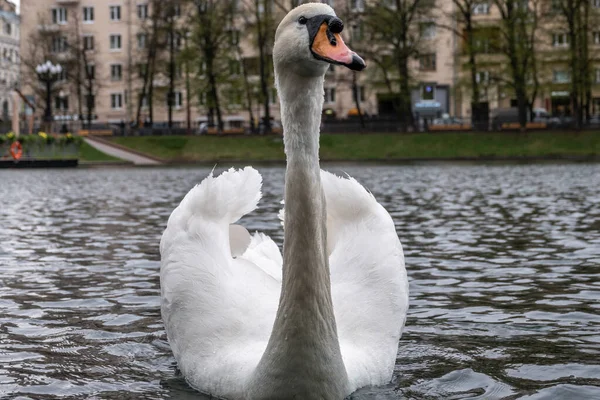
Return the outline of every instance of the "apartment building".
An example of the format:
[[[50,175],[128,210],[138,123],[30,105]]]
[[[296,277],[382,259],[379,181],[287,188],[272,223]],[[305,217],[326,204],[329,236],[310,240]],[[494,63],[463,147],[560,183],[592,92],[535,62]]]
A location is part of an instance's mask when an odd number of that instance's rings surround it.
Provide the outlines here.
[[[5,121],[11,119],[13,108],[11,93],[12,89],[15,88],[19,81],[19,53],[20,21],[19,17],[16,13],[16,5],[7,0],[1,0],[0,3],[0,120]]]
[[[536,73],[539,86],[533,107],[546,109],[552,116],[569,116],[572,112],[570,93],[572,69],[570,63],[570,53],[568,28],[558,9],[559,3],[551,0],[538,2],[522,2],[530,14],[535,14],[537,23],[534,42],[535,55],[537,60]],[[495,4],[490,0],[481,0],[473,7],[473,24],[476,28],[477,64],[477,80],[479,84],[481,101],[488,104],[490,109],[516,107],[516,99],[513,90],[507,82],[511,79],[507,55],[498,50],[499,39],[503,37],[501,15]],[[600,30],[595,28],[600,21],[600,0],[589,0],[590,32],[587,32],[591,66],[591,89],[592,94],[591,115],[600,115],[600,60],[597,56],[597,51],[600,47]],[[471,86],[464,42],[458,48],[456,73],[458,77],[456,89],[457,115],[471,118]],[[528,81],[530,91],[533,84],[531,76]]]
[[[79,37],[87,51],[87,66],[96,78],[91,94],[83,93],[71,84],[67,84],[63,73],[53,96],[52,105],[56,119],[76,119],[80,114],[85,115],[86,101],[94,101],[94,122],[117,123],[135,121],[137,112],[141,83],[138,61],[141,49],[146,45],[141,27],[151,11],[146,0],[21,0],[21,53],[29,56],[38,44],[34,38],[47,34],[58,36],[49,50],[59,63],[65,47],[62,41]],[[432,21],[423,21],[428,53],[412,63],[414,86],[412,93],[413,111],[419,116],[432,117],[447,113],[453,114],[457,108],[452,92],[458,78],[455,66],[456,38],[449,29],[441,29]],[[358,75],[356,89],[352,83],[351,72],[341,67],[332,67],[326,77],[324,111],[343,119],[356,112],[354,89],[360,104],[361,111],[369,115],[376,115],[391,111],[385,99],[389,91],[372,79],[375,66],[371,65],[366,71]],[[351,47],[360,47],[362,38],[361,16],[367,0],[321,0],[339,10],[347,10],[357,15],[346,28],[344,34]],[[154,122],[167,122],[167,80],[159,76],[154,82],[156,89],[153,117]],[[175,87],[173,121],[184,127],[187,117],[185,81],[179,79]],[[249,121],[249,115],[238,96],[223,96],[225,102],[229,102],[224,109],[225,121]],[[22,90],[37,102],[40,116],[46,103],[36,91],[37,79],[30,65],[22,64],[22,73],[28,85]],[[195,125],[206,120],[206,110],[201,97],[195,91],[191,96],[191,118]],[[251,35],[240,32],[243,57],[256,57],[258,52]],[[438,17],[447,25],[452,24],[452,1],[438,1],[440,13]],[[271,87],[271,115],[279,120],[279,107],[274,88]],[[266,0],[279,21],[286,11],[273,4],[273,0]],[[262,118],[262,106],[254,101],[254,118]],[[290,8],[304,1],[284,0],[278,3]],[[142,121],[148,117],[148,107],[142,103]],[[250,76],[250,82],[257,82],[259,76]]]

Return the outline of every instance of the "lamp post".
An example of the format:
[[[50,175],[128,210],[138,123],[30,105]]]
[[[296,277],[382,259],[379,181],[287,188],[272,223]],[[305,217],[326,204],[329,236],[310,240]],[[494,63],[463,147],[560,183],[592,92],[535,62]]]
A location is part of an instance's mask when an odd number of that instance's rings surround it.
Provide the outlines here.
[[[44,121],[47,125],[46,129],[49,134],[51,132],[53,119],[52,115],[51,102],[51,91],[53,83],[57,81],[59,76],[63,69],[59,64],[54,65],[50,61],[46,61],[46,63],[38,65],[36,68],[36,71],[41,82],[43,82],[46,86],[46,107],[44,117]]]

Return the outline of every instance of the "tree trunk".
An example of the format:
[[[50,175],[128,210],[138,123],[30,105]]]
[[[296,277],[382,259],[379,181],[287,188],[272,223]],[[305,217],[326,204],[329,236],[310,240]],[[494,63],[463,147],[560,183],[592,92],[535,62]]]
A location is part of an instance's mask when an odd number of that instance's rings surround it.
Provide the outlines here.
[[[259,54],[259,68],[261,92],[263,97],[264,115],[264,133],[269,134],[271,131],[271,123],[269,101],[270,103],[270,96],[268,84],[268,70],[266,64],[266,55],[267,53],[266,48],[268,39],[267,30],[267,23],[270,17],[270,15],[266,2],[264,5],[264,11],[262,17],[259,12],[259,1],[256,2],[256,11],[255,9],[257,28],[257,34]]]
[[[363,113],[361,109],[359,93],[359,88],[357,80],[357,76],[355,72],[352,72],[352,81],[353,99],[358,113],[360,125],[362,129],[363,132],[365,128],[365,123]]]

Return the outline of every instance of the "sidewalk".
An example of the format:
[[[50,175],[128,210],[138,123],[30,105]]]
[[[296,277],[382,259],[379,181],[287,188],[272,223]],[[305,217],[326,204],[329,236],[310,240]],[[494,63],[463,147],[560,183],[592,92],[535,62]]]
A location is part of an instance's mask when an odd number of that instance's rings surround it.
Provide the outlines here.
[[[137,154],[109,144],[104,140],[98,139],[91,137],[84,138],[85,142],[96,149],[114,157],[120,158],[120,159],[132,162],[136,165],[161,165],[162,163],[156,160]]]

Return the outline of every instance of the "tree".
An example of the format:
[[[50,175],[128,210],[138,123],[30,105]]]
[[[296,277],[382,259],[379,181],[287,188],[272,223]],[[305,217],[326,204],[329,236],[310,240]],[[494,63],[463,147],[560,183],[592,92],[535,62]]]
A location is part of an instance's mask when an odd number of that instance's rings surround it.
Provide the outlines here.
[[[260,81],[260,100],[263,105],[263,121],[264,133],[269,133],[271,130],[271,119],[270,110],[271,90],[273,79],[272,72],[272,55],[271,51],[274,43],[274,34],[276,27],[276,23],[274,15],[274,4],[286,11],[281,3],[276,3],[272,0],[242,0],[241,5],[240,14],[244,17],[246,30],[252,33],[255,43],[255,47],[258,51],[258,73]]]
[[[136,122],[139,127],[141,124],[141,118],[142,108],[147,104],[149,114],[148,118],[151,125],[154,119],[153,110],[155,87],[154,82],[159,69],[159,57],[165,50],[167,43],[165,32],[165,17],[167,10],[164,1],[158,0],[150,0],[148,5],[149,13],[149,18],[144,18],[137,37],[139,53],[140,57],[137,61],[139,72],[142,82],[136,115]]]
[[[345,36],[347,45],[352,49],[361,47],[359,43],[364,39],[363,34],[362,23],[360,14],[356,12],[352,12],[350,2],[345,2],[345,7],[339,9],[338,14],[346,26],[345,30],[347,33]],[[365,129],[366,126],[363,112],[361,106],[360,95],[361,88],[359,85],[358,73],[356,71],[344,70],[340,73],[333,72],[333,77],[340,83],[348,85],[352,92],[352,98],[354,103],[354,107],[357,111],[361,128]]]
[[[187,57],[195,57],[195,64],[199,67],[195,74],[199,97],[206,95],[209,125],[214,125],[215,116],[217,121],[217,128],[219,133],[223,131],[222,106],[220,96],[220,89],[227,81],[226,77],[230,77],[229,62],[236,53],[232,38],[233,27],[230,23],[237,7],[237,0],[190,0],[195,8],[195,12],[189,20],[188,25],[191,30],[191,45],[187,50]]]
[[[435,0],[382,0],[371,3],[366,3],[363,18],[366,35],[364,43],[367,44],[360,50],[370,60],[376,64],[380,71],[393,99],[396,111],[403,130],[414,124],[411,96],[413,74],[409,65],[411,60],[426,55],[426,46],[421,40],[422,32],[420,28],[421,21],[432,19],[435,7]]]
[[[494,5],[498,8],[500,15],[500,35],[499,50],[508,59],[509,79],[504,78],[505,74],[501,72],[493,78],[508,85],[514,92],[517,103],[519,123],[523,132],[526,128],[528,113],[532,112],[534,102],[540,85],[537,68],[536,49],[536,36],[539,17],[539,0],[493,0]]]
[[[82,25],[76,13],[73,13],[69,24],[58,30],[51,29],[50,21],[41,15],[37,17],[40,29],[33,31],[27,41],[26,51],[21,56],[21,62],[25,67],[25,79],[35,83],[31,85],[36,98],[47,99],[47,90],[45,85],[40,85],[35,70],[36,66],[50,60],[53,64],[60,64],[63,68],[63,72],[57,83],[53,85],[50,97],[54,97],[63,90],[71,88],[76,92],[78,116],[85,121],[84,123],[89,127],[93,119],[95,105],[94,100],[94,95],[100,87],[99,83],[95,76],[95,50],[96,43],[82,34]],[[86,118],[83,117],[86,109]]]
[[[558,15],[566,28],[566,34],[569,51],[569,68],[571,72],[570,81],[570,99],[573,110],[574,122],[575,129],[580,129],[583,123],[584,117],[589,119],[589,104],[591,100],[591,79],[589,49],[588,39],[589,13],[589,1],[585,0],[553,0],[551,4],[550,13],[549,17]]]
[[[467,59],[468,76],[469,86],[471,90],[471,113],[474,123],[483,122],[487,118],[482,118],[480,105],[481,97],[480,77],[479,73],[477,56],[484,52],[481,43],[490,39],[486,34],[486,31],[479,28],[473,18],[476,7],[482,7],[481,0],[451,0],[454,7],[454,12],[450,16],[453,21],[456,21],[456,25],[441,27],[452,31],[462,42],[461,54],[466,55]],[[486,2],[485,5],[489,7]]]
[[[68,59],[74,68],[74,72],[68,72],[68,76],[75,85],[77,94],[78,106],[78,115],[83,119],[83,110],[86,110],[86,117],[84,123],[88,129],[91,127],[95,108],[95,94],[100,86],[95,76],[96,72],[95,53],[97,45],[92,36],[90,40],[82,35],[79,17],[74,13],[74,23],[70,24],[71,30],[67,40]]]

